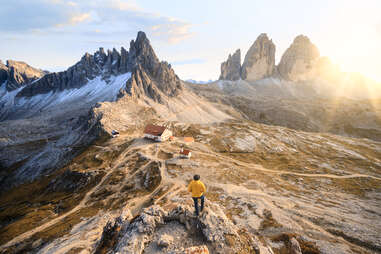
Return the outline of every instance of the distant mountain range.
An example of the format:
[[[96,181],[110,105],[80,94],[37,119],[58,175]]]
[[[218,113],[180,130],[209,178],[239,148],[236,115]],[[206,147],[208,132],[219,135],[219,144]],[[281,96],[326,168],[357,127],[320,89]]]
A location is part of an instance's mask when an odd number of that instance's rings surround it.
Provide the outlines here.
[[[337,71],[327,58],[320,57],[318,50],[306,36],[298,36],[275,65],[275,46],[266,34],[261,34],[247,53],[242,64],[239,49],[222,64],[220,79],[215,81],[182,81],[167,62],[158,59],[145,33],[140,31],[127,49],[98,50],[93,54],[87,53],[75,64],[64,71],[51,73],[34,68],[22,62],[8,61],[0,66],[0,253],[190,253],[194,251],[216,253],[374,253],[381,250],[380,178],[381,166],[381,101],[377,85],[361,77],[351,76]],[[199,174],[207,186],[205,208],[199,218],[193,215],[193,201],[186,188],[194,174]],[[172,131],[173,137],[167,142],[155,142],[143,138],[143,129],[148,124],[159,125]],[[192,150],[192,158],[181,158],[179,152],[181,148]],[[120,134],[116,137],[112,135],[114,129]]]
[[[211,80],[211,79],[207,81],[202,81],[190,79],[185,80],[186,82],[194,84],[205,84],[213,82],[215,80]]]

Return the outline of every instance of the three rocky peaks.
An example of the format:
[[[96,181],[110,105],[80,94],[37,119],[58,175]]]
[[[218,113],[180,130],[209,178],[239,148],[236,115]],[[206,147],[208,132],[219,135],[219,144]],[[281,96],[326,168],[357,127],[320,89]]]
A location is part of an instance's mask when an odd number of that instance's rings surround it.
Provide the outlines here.
[[[221,64],[221,71],[220,80],[241,80],[254,81],[269,77],[275,77],[292,81],[300,81],[308,79],[314,76],[321,64],[326,59],[320,57],[320,54],[316,46],[311,42],[309,38],[303,35],[300,35],[296,37],[290,47],[285,51],[278,65],[275,65],[275,45],[272,40],[268,38],[267,34],[263,33],[262,32],[248,51],[241,66],[241,57],[239,48],[233,55],[230,55],[226,61]]]

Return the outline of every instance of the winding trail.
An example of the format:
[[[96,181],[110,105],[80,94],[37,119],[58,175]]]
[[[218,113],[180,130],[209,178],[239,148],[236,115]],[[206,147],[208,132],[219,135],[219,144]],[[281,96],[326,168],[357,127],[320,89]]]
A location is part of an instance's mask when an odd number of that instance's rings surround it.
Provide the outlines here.
[[[239,166],[243,166],[249,168],[262,171],[276,174],[281,175],[291,175],[309,177],[319,177],[335,179],[340,179],[361,178],[369,178],[381,181],[381,178],[379,177],[363,174],[355,174],[343,175],[325,174],[321,174],[299,173],[290,171],[286,171],[274,170],[268,169],[259,164],[251,164],[240,161],[229,157],[223,156],[219,154],[214,152],[208,153],[198,151],[195,153],[199,153],[207,155],[211,155],[211,154],[217,157],[223,158],[225,160],[231,161],[239,165]]]
[[[121,161],[120,157],[125,159],[125,155],[129,153],[133,149],[137,147],[135,146],[130,147],[120,154],[116,160],[115,166],[111,168],[109,167],[104,170],[107,172],[99,183],[86,193],[85,197],[82,199],[80,203],[71,210],[66,213],[51,220],[33,229],[23,233],[14,238],[10,241],[1,246],[0,247],[0,251],[1,251],[27,239],[34,235],[34,234],[42,231],[53,225],[86,206],[87,201],[89,201],[91,195],[107,180],[109,175],[118,167]],[[140,167],[144,167],[148,164],[145,164]],[[129,156],[128,157],[132,156],[133,154]]]
[[[170,186],[164,195],[161,196],[152,203],[155,204],[162,200],[165,197],[172,197],[176,195],[181,191],[186,189],[185,179],[173,178],[168,174],[165,160],[159,158],[160,145],[148,141],[143,139],[137,138],[128,148],[121,152],[115,160],[112,167],[111,165],[105,169],[106,173],[99,183],[86,193],[84,197],[77,206],[68,212],[49,221],[33,229],[23,233],[14,238],[0,247],[0,252],[31,237],[35,234],[44,230],[50,227],[79,210],[85,207],[87,202],[91,199],[91,195],[98,190],[113,172],[127,159],[135,155],[135,152],[127,156],[131,151],[141,152],[147,158],[148,162],[143,164],[128,177],[131,179],[144,169],[150,164],[155,162],[159,163],[159,167],[161,176],[161,183],[152,191],[149,194],[131,199],[129,203],[137,203],[130,207],[131,210],[140,211],[148,201],[154,197],[163,186]],[[290,175],[306,177],[319,177],[336,179],[369,178],[381,181],[381,178],[363,174],[338,175],[330,174],[320,174],[300,173],[288,171],[273,170],[265,168],[261,165],[248,163],[228,157],[212,151],[208,152],[202,151],[200,149],[194,151],[195,155],[202,154],[228,161],[238,166],[270,173],[278,175]],[[265,193],[247,189],[246,191],[252,194],[256,194],[256,197],[262,196],[263,198],[272,197]],[[154,153],[150,154],[148,150],[152,148],[154,149]],[[304,223],[310,223],[307,219]],[[246,188],[243,185],[239,188]],[[319,227],[321,232],[323,230]]]

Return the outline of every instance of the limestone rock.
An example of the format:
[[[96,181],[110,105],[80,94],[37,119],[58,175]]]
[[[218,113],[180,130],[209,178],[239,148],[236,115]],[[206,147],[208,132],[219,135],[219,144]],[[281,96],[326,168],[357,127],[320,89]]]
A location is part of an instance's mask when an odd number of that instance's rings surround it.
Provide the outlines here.
[[[0,86],[6,81],[6,87],[7,91],[11,91],[34,81],[44,76],[48,72],[34,68],[23,62],[11,60],[7,60],[7,64],[5,65],[0,61]]]
[[[256,253],[258,244],[258,240],[253,238],[250,234],[240,231],[226,216],[218,204],[207,202],[205,209],[200,217],[193,216],[193,208],[181,205],[176,207],[169,212],[165,212],[162,208],[156,205],[144,209],[142,214],[132,221],[126,229],[121,231],[116,249],[116,253],[143,253],[145,245],[152,241],[152,237],[159,226],[171,221],[176,221],[184,225],[190,234],[196,234],[200,233],[200,227],[203,235],[207,241],[216,253],[239,253],[245,251]],[[164,243],[158,245],[165,246],[170,246],[170,239],[165,239]],[[199,253],[208,253],[208,249],[201,247]],[[183,246],[172,246],[180,250]],[[180,253],[184,253],[182,250]]]
[[[186,249],[184,251],[185,254],[209,254],[209,251],[207,246],[206,245],[202,245],[200,246],[193,246]]]
[[[233,55],[229,54],[228,59],[224,62],[221,65],[221,74],[219,78],[221,80],[239,80],[241,77],[241,54],[240,49],[237,49],[235,53]]]
[[[289,243],[290,245],[290,253],[293,254],[302,254],[301,248],[297,240],[293,237],[294,238],[291,238]]]
[[[164,234],[160,236],[160,238],[157,243],[159,247],[165,247],[163,248],[167,247],[172,244],[174,239],[173,236],[167,235],[168,234]]]
[[[116,247],[116,253],[133,254],[139,253],[143,253],[145,244],[150,241],[153,233],[157,226],[164,223],[164,217],[165,213],[163,209],[158,206],[153,206],[143,210],[142,214],[138,217],[125,228],[125,230],[121,230],[120,237],[118,243]]]
[[[16,97],[30,97],[39,94],[43,94],[81,87],[94,78],[99,77],[107,82],[112,75],[116,76],[128,72],[132,72],[132,77],[126,86],[126,91],[135,97],[147,96],[158,102],[162,102],[162,96],[177,96],[183,88],[180,80],[171,67],[167,62],[160,62],[144,32],[139,32],[135,41],[131,40],[129,52],[122,47],[120,54],[116,49],[105,51],[101,48],[93,55],[86,53],[78,63],[63,72],[49,74],[37,81],[21,90]],[[4,74],[0,70],[0,77]]]
[[[278,71],[282,78],[293,81],[299,81],[308,79],[313,78],[314,74],[314,66],[319,58],[320,53],[315,45],[311,43],[308,37],[302,35],[298,35],[294,40],[290,47],[284,53],[278,66]]]
[[[265,78],[273,74],[274,69],[275,65],[275,44],[268,38],[267,34],[263,33],[258,37],[254,43],[250,48],[245,57],[242,67],[241,75],[243,80],[253,81]]]
[[[0,87],[8,78],[8,67],[6,65],[5,66],[1,60],[0,61]]]

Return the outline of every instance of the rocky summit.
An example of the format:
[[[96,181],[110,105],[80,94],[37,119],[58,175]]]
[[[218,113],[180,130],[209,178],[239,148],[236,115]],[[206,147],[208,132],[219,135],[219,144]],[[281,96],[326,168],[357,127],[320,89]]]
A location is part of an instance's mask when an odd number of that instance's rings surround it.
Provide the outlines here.
[[[274,71],[275,63],[275,44],[268,38],[267,34],[261,34],[250,48],[247,53],[244,60],[242,67],[242,79],[247,80],[258,80],[272,75]]]
[[[327,58],[321,58],[316,48],[306,36],[297,36],[277,67],[274,62],[275,45],[265,34],[260,34],[247,54],[241,67],[239,49],[222,64],[220,80],[204,84],[183,82],[167,62],[159,60],[145,33],[139,32],[127,50],[105,50],[101,48],[93,54],[85,53],[80,61],[63,72],[36,75],[23,64],[1,64],[0,77],[4,80],[0,98],[0,253],[81,253],[156,254],[160,253],[247,254],[368,254],[381,253],[381,146],[380,99],[372,99],[361,92],[366,86],[360,77],[346,76],[336,70]],[[204,208],[197,217],[188,185],[197,173],[206,187]],[[18,70],[20,85],[10,89],[4,89],[10,81],[10,67]],[[334,90],[332,84],[346,89]],[[353,84],[354,92],[349,92],[349,84]]]
[[[319,51],[315,45],[311,43],[308,37],[302,35],[298,35],[294,40],[290,47],[284,53],[278,66],[278,70],[282,78],[293,81],[296,81],[310,79],[313,77],[316,63],[320,55]]]

